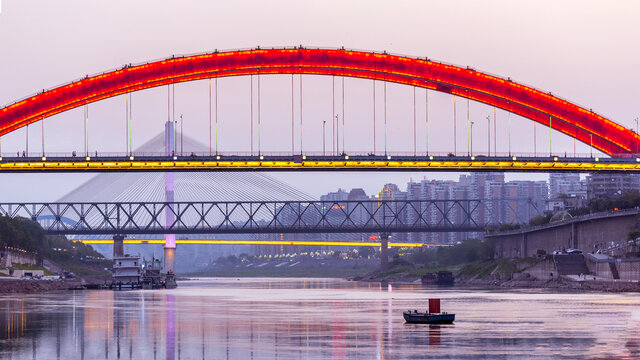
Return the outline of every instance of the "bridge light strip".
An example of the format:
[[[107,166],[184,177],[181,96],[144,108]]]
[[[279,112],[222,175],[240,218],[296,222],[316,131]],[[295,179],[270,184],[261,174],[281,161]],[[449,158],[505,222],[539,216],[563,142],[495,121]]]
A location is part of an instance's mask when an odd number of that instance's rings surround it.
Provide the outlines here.
[[[189,245],[287,245],[310,246],[350,246],[361,247],[366,246],[381,247],[381,242],[343,242],[321,241],[290,241],[246,240],[175,240],[176,244]],[[448,247],[454,245],[436,244],[410,243],[397,243],[389,242],[388,247],[411,247],[415,248],[422,247]],[[128,240],[124,239],[124,244],[165,244],[165,239],[138,240]],[[113,244],[113,240],[73,240],[71,241],[86,244],[102,244],[104,245]]]
[[[0,172],[39,172],[48,171],[52,172],[95,171],[143,171],[218,170],[222,171],[235,170],[261,170],[268,171],[281,170],[285,171],[358,170],[486,170],[513,171],[554,171],[558,170],[569,171],[627,171],[640,172],[640,162],[604,162],[599,158],[585,161],[565,160],[561,158],[554,158],[544,161],[519,159],[515,157],[509,159],[489,161],[483,161],[478,159],[462,161],[452,160],[439,161],[438,159],[425,161],[355,160],[305,160],[301,162],[261,160],[241,161],[100,161],[95,160],[66,162],[42,161],[38,158],[31,161],[12,162],[7,159],[0,163]]]

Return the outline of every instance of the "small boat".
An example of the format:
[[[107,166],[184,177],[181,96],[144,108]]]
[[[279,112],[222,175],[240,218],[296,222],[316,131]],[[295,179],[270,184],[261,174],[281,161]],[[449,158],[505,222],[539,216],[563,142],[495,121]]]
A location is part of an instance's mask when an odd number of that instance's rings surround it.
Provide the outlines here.
[[[440,285],[453,285],[455,280],[453,275],[452,272],[448,271],[439,271],[437,274],[437,284]]]
[[[455,319],[455,314],[451,314],[444,312],[440,312],[440,299],[429,299],[429,310],[426,312],[419,312],[416,310],[410,310],[403,312],[403,317],[407,323],[422,324],[452,324]]]
[[[437,283],[437,277],[436,273],[427,273],[421,277],[421,281],[423,285],[436,285]]]
[[[455,280],[452,272],[448,271],[439,271],[436,273],[428,273],[421,277],[421,281],[423,285],[453,285]]]
[[[414,312],[409,311],[403,312],[403,317],[407,323],[422,324],[452,324],[455,319],[455,314],[439,313],[441,314],[433,314],[422,312],[418,312],[415,309]]]

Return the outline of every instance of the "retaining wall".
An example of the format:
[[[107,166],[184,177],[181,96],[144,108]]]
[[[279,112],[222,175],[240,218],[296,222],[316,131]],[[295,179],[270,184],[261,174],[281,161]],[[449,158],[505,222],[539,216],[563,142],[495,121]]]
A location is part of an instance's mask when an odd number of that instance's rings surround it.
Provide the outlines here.
[[[637,210],[616,212],[578,218],[562,223],[551,224],[544,226],[509,232],[485,235],[485,239],[495,239],[495,257],[500,258],[528,257],[535,256],[538,249],[545,250],[549,255],[555,250],[571,248],[579,249],[589,253],[594,252],[601,248],[605,248],[614,243],[618,243],[626,240],[629,231],[640,227],[640,217]]]

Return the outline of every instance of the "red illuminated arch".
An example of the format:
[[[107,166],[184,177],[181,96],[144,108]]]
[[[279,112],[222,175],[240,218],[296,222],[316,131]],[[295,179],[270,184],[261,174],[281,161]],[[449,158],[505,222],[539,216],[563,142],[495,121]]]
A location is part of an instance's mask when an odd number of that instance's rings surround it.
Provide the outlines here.
[[[381,80],[431,89],[467,98],[503,109],[549,126],[550,120],[553,128],[611,155],[637,152],[638,137],[635,133],[612,121],[567,101],[512,81],[473,70],[422,59],[370,52],[333,49],[278,48],[231,51],[173,58],[129,67],[93,76],[52,89],[0,109],[0,135],[6,134],[28,124],[79,106],[126,93],[169,84],[210,78],[259,74],[310,74],[343,76]]]

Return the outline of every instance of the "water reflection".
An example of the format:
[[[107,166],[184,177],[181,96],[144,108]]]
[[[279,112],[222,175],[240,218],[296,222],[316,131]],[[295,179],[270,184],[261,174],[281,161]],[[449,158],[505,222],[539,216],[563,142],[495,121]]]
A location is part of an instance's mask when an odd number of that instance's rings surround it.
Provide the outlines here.
[[[89,291],[0,296],[0,358],[65,359],[202,359],[379,358],[466,358],[550,356],[591,357],[639,357],[640,343],[637,338],[640,328],[639,300],[631,294],[566,294],[519,292],[470,291],[433,289],[410,285],[397,286],[375,283],[356,283],[337,280],[257,279],[210,279],[183,283],[177,290],[127,291]],[[455,325],[405,325],[401,313],[407,309],[424,309],[426,297],[442,297],[443,310],[458,314]]]

